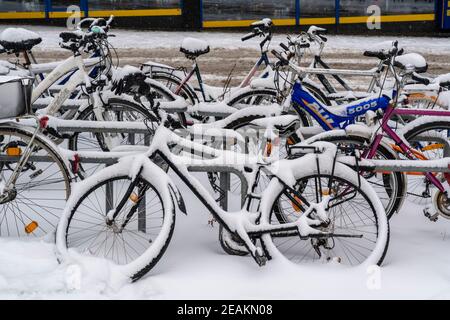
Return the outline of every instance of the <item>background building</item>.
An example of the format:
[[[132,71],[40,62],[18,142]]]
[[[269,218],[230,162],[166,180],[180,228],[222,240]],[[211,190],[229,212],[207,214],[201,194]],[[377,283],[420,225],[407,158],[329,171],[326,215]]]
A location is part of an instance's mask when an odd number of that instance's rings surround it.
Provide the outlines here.
[[[334,25],[336,30],[350,29],[344,25],[364,25],[367,19],[367,8],[371,5],[377,5],[381,8],[382,21],[389,24],[400,23],[411,30],[434,31],[437,22],[438,27],[446,27],[442,20],[447,19],[449,1],[445,0],[276,0],[162,0],[62,0],[0,0],[0,19],[4,21],[14,19],[33,19],[49,21],[53,19],[61,19],[67,17],[66,8],[71,5],[78,5],[81,9],[84,16],[105,16],[109,14],[124,18],[130,26],[141,27],[146,26],[154,28],[210,28],[247,26],[249,21],[265,17],[271,17],[277,26],[293,26],[313,24]]]

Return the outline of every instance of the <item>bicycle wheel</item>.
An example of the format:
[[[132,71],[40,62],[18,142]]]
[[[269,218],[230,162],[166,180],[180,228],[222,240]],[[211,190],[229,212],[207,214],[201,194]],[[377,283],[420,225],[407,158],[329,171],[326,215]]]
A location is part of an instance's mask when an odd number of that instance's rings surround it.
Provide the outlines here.
[[[110,137],[112,142],[118,147],[122,146],[131,145],[149,146],[151,142],[152,138],[151,134],[133,133],[100,133],[78,132],[73,135],[69,140],[68,145],[69,149],[75,151],[112,151],[105,141],[106,136]],[[135,103],[125,100],[117,98],[110,98],[103,114],[105,120],[114,121],[119,121],[142,122],[147,119],[153,122],[157,122],[156,118],[153,114],[143,107]],[[80,164],[78,174],[82,179],[87,176],[91,175],[98,170],[104,167],[104,164]],[[93,106],[89,106],[78,115],[77,120],[97,121]]]
[[[345,265],[351,266],[376,264],[381,265],[387,251],[389,240],[389,224],[382,205],[371,186],[353,170],[341,164],[337,163],[333,171],[331,163],[321,163],[320,174],[316,168],[311,170],[299,170],[294,174],[296,183],[294,188],[302,197],[294,196],[302,205],[302,209],[289,200],[293,195],[287,196],[291,192],[277,179],[273,179],[263,195],[261,223],[268,223],[272,225],[280,225],[298,220],[308,207],[308,203],[319,203],[324,194],[333,196],[328,205],[327,211],[331,222],[318,228],[322,231],[329,232],[337,236],[300,238],[298,231],[282,232],[262,235],[263,246],[270,257],[283,257],[294,263],[315,263],[338,262]]]
[[[406,178],[405,174],[398,172],[382,173],[378,174],[365,172],[362,175],[374,189],[384,206],[388,219],[391,219],[394,214],[399,212],[406,196]],[[323,138],[314,139],[314,141],[326,141],[343,147],[343,150],[349,150],[346,152],[351,152],[351,150],[357,150],[364,151],[370,143],[370,141],[363,137],[350,135],[344,136],[336,136],[328,135]],[[377,148],[374,159],[383,160],[393,160],[398,159],[395,154],[382,145]]]
[[[174,101],[176,97],[173,93],[170,88],[166,87],[162,84],[159,84],[156,79],[153,79],[157,81],[153,82],[150,82],[149,84],[151,88],[153,94],[153,98],[157,101]],[[178,121],[184,126],[186,127],[187,123],[186,114],[183,112],[177,112],[176,115],[178,117]],[[188,97],[187,99],[182,93],[181,95],[185,100],[190,101]]]
[[[424,124],[422,120],[410,123],[403,133],[404,137],[417,152],[416,156],[420,159],[437,160],[450,156],[450,152],[448,143],[450,134],[450,121],[445,119],[441,120],[436,120],[432,119]],[[408,196],[411,201],[417,204],[424,205],[431,204],[434,186],[422,173],[408,173]],[[442,173],[433,173],[436,175],[442,177]],[[401,158],[406,159],[406,157],[400,153]]]
[[[181,86],[181,88],[178,95],[184,98],[189,104],[194,105],[200,101],[197,95],[193,89],[187,84],[181,85],[182,79],[170,74],[160,73],[155,73],[154,73],[151,78],[161,83],[169,89],[173,93],[175,93],[177,89]]]
[[[134,188],[130,191],[131,179],[120,164],[105,169],[92,177],[80,182],[78,190],[84,191],[71,195],[58,228],[57,241],[57,248],[63,259],[70,248],[86,254],[111,260],[134,282],[143,276],[156,265],[165,251],[170,241],[175,226],[175,211],[173,198],[164,181],[156,181],[155,177],[139,176]],[[114,210],[123,199],[127,201],[112,223],[107,223],[106,215]]]
[[[71,176],[66,164],[52,143],[43,137],[38,135],[30,146],[32,153],[20,174],[14,187],[7,197],[2,198],[0,205],[0,236],[13,237],[29,237],[38,238],[54,232],[65,203],[71,192]],[[30,143],[33,134],[30,130],[14,127],[0,126],[0,182],[3,188],[11,176],[25,150]]]

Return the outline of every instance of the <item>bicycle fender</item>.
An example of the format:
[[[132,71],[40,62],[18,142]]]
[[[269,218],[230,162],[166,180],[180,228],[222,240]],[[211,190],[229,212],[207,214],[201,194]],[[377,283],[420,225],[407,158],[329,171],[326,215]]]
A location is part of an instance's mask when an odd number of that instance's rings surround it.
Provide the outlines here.
[[[169,189],[173,197],[176,199],[178,207],[180,210],[180,211],[186,215],[187,215],[187,212],[184,200],[179,190],[176,186],[169,185]]]

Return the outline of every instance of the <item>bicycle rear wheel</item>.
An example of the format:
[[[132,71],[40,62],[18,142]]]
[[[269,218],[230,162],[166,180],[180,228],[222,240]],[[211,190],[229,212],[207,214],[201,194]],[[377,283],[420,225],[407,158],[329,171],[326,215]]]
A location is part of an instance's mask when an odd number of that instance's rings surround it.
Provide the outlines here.
[[[150,133],[141,134],[129,133],[118,133],[110,134],[82,132],[76,132],[69,140],[68,145],[70,150],[77,151],[111,151],[105,140],[105,136],[108,135],[113,138],[117,147],[130,145],[149,146],[153,138]],[[157,122],[156,117],[145,108],[135,103],[123,99],[115,98],[110,98],[103,114],[105,120],[116,121],[142,122],[147,119],[153,122]],[[82,179],[90,175],[104,167],[104,164],[80,164],[78,174]],[[79,114],[77,120],[97,121],[93,106],[90,106]]]
[[[450,136],[450,120],[441,119],[435,120],[431,118],[427,123],[420,120],[416,122],[411,122],[408,127],[403,133],[405,138],[409,143],[417,152],[416,156],[420,159],[427,160],[436,160],[450,156],[449,138]],[[408,173],[408,191],[409,199],[413,202],[420,205],[429,205],[432,201],[433,190],[435,187],[423,174],[417,173]],[[434,174],[441,178],[444,175],[438,172]],[[406,157],[400,153],[400,158],[406,159]]]
[[[283,257],[294,263],[316,263],[337,262],[350,266],[355,266],[363,264],[381,264],[387,251],[389,239],[389,224],[382,205],[375,192],[363,178],[358,182],[358,174],[349,168],[337,163],[334,172],[331,165],[327,167],[321,164],[321,171],[309,170],[299,171],[294,178],[296,179],[295,189],[302,197],[295,196],[297,201],[302,204],[302,208],[298,207],[288,196],[289,192],[277,179],[273,179],[263,195],[263,202],[261,206],[263,210],[261,221],[273,225],[280,225],[298,220],[307,209],[309,203],[318,203],[324,195],[334,195],[327,208],[330,223],[318,229],[337,235],[328,237],[318,237],[301,238],[297,230],[262,235],[263,246],[270,257]]]
[[[31,156],[20,173],[12,194],[0,204],[0,236],[19,238],[24,237],[39,238],[55,231],[61,214],[64,208],[66,200],[69,196],[71,191],[71,176],[66,164],[55,148],[51,146],[51,142],[38,135],[30,146],[32,150]],[[8,181],[27,147],[30,143],[33,134],[30,130],[13,127],[0,126],[0,182],[3,186]]]

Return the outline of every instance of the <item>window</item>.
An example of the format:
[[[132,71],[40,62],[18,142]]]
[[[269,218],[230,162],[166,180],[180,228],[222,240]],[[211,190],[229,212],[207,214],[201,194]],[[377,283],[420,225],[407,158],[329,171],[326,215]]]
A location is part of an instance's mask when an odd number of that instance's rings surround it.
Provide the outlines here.
[[[122,10],[145,9],[173,8],[177,8],[181,7],[181,0],[88,0],[89,10]]]
[[[15,12],[13,11],[22,12],[42,12],[46,9],[45,8],[44,0],[0,0],[0,12]]]
[[[367,10],[368,6],[373,5],[377,5],[380,7],[382,15],[423,13],[434,13],[434,4],[435,0],[341,0],[340,2],[341,16],[358,16],[367,15]]]
[[[300,0],[300,17],[335,17],[335,0]]]
[[[295,0],[278,0],[276,1],[270,0],[203,0],[203,10],[204,20],[208,21],[221,20],[238,20],[259,19],[267,17],[272,19],[283,18],[295,18]]]

